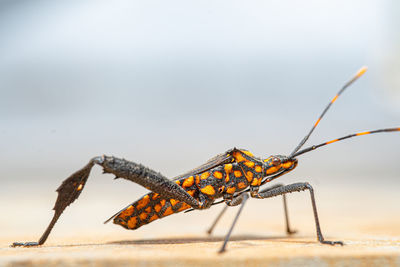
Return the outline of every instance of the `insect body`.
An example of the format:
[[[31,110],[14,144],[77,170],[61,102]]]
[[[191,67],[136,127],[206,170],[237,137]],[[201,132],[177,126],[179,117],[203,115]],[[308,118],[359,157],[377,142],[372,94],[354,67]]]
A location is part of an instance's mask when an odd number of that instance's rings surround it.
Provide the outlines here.
[[[294,169],[298,160],[290,161],[281,157],[270,157],[264,160],[255,158],[249,151],[234,148],[219,156],[213,159],[226,158],[225,163],[217,166],[208,170],[195,172],[185,175],[181,178],[177,178],[174,182],[181,187],[191,196],[201,203],[203,208],[209,208],[217,198],[223,198],[228,206],[238,204],[234,200],[234,196],[249,187],[254,191],[261,185],[262,178],[268,175],[284,170]],[[171,198],[165,198],[157,193],[151,192],[143,197],[109,219],[114,218],[114,223],[118,224],[127,229],[136,229],[143,225],[163,217],[189,209],[191,206],[181,201]]]
[[[57,190],[58,196],[54,208],[55,213],[49,225],[38,242],[15,243],[11,246],[36,246],[44,243],[64,209],[78,198],[85,185],[93,165],[100,165],[106,173],[112,173],[118,178],[123,178],[139,184],[152,191],[110,218],[107,222],[112,219],[114,223],[118,224],[127,229],[136,229],[155,220],[183,211],[207,209],[213,205],[223,202],[227,205],[209,230],[210,233],[227,206],[241,205],[222,246],[220,252],[224,251],[233,229],[248,197],[263,199],[283,195],[286,220],[287,234],[293,233],[289,227],[285,194],[289,193],[308,190],[311,198],[318,241],[323,244],[335,245],[336,244],[343,245],[342,241],[328,241],[324,239],[320,228],[313,187],[306,182],[283,185],[277,185],[260,190],[261,186],[291,171],[296,167],[298,162],[296,157],[331,143],[358,136],[383,132],[391,132],[400,131],[400,128],[389,128],[352,134],[300,150],[319,123],[329,108],[337,99],[342,92],[366,71],[365,66],[348,82],[341,89],[330,102],[311,129],[289,156],[276,155],[262,159],[255,156],[247,150],[233,148],[211,159],[204,164],[190,171],[171,180],[159,173],[136,163],[114,157],[105,156],[93,157],[86,166],[74,173],[64,181]],[[223,198],[221,202],[214,201]]]

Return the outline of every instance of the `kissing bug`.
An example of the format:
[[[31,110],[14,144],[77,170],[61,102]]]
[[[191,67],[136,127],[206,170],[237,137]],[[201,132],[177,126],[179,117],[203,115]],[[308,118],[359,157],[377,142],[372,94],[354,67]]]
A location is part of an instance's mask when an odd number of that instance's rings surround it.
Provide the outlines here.
[[[111,220],[125,228],[133,230],[160,218],[183,211],[207,209],[213,205],[224,202],[228,206],[234,206],[241,205],[221,247],[220,252],[224,252],[232,231],[243,208],[249,196],[255,198],[263,199],[283,195],[287,231],[288,235],[294,232],[289,227],[285,194],[308,190],[310,194],[318,241],[323,244],[336,245],[343,245],[343,241],[329,241],[324,239],[319,222],[313,187],[307,182],[296,183],[287,185],[278,185],[260,190],[261,186],[293,170],[298,164],[297,157],[303,154],[329,144],[353,137],[383,132],[391,132],[400,131],[400,128],[389,128],[355,133],[300,150],[331,106],[344,91],[349,86],[365,73],[368,68],[364,67],[357,72],[355,76],[344,85],[326,107],[311,129],[289,156],[273,155],[264,159],[256,157],[248,150],[234,148],[216,156],[200,166],[171,180],[159,173],[142,165],[122,159],[103,155],[92,158],[87,165],[64,180],[57,190],[58,194],[54,208],[54,215],[49,225],[38,242],[12,243],[13,247],[19,246],[30,247],[44,244],[52,229],[66,207],[76,200],[82,192],[93,166],[98,165],[102,166],[104,173],[112,173],[118,178],[123,178],[139,184],[151,191],[111,217],[105,223]],[[224,208],[209,230],[210,233],[224,211]],[[224,199],[218,203],[214,201],[220,198]]]

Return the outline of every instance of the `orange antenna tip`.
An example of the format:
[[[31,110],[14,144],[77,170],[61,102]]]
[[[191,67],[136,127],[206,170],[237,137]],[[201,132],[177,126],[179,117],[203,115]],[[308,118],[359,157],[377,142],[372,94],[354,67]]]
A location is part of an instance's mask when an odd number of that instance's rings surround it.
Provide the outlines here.
[[[357,72],[356,76],[357,78],[360,77],[367,71],[368,67],[364,66]]]
[[[320,122],[323,117],[330,107],[338,98],[343,92],[345,90],[367,71],[367,67],[363,65],[358,71],[348,82],[344,84],[344,85],[338,92],[325,108],[320,116],[314,125],[308,133],[297,146],[294,150],[290,155],[290,158],[294,156],[295,155],[299,155],[299,153],[297,153],[300,149],[306,142],[307,141],[314,130]],[[339,140],[333,140],[327,143],[328,144],[338,141]],[[303,149],[301,154],[306,152],[303,152],[307,151]]]
[[[332,100],[331,103],[334,103],[337,99],[339,97],[338,93]]]
[[[362,132],[355,134],[358,136],[369,134],[372,132],[368,131],[366,132]]]
[[[326,145],[329,144],[339,141],[339,139],[335,139],[330,141],[329,141],[325,143]]]

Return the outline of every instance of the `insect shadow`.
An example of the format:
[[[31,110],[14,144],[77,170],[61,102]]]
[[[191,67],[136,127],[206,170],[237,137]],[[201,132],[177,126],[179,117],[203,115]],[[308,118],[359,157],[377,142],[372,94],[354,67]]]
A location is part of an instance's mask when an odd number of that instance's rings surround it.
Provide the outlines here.
[[[223,236],[209,236],[207,237],[185,237],[173,238],[151,239],[127,240],[113,241],[106,243],[108,244],[131,245],[155,245],[178,244],[201,243],[206,243],[219,242],[223,241],[225,237]],[[268,240],[277,240],[289,238],[286,236],[276,236],[270,237],[272,236],[248,235],[240,235],[231,237],[230,241],[245,241]]]

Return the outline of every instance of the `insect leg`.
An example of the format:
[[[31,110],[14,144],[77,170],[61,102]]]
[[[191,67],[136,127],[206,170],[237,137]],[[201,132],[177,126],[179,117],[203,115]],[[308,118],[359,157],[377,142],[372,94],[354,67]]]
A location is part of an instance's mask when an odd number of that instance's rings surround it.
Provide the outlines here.
[[[239,205],[237,204],[241,204],[239,211],[238,211],[234,220],[226,236],[225,237],[224,242],[220,250],[219,249],[219,253],[223,253],[225,251],[226,247],[227,244],[229,240],[234,227],[235,226],[243,208],[248,198],[248,194],[246,193],[244,193],[240,195],[235,199],[241,199],[236,202],[233,204]]]
[[[136,183],[166,198],[172,198],[186,203],[196,209],[202,209],[203,207],[201,203],[190,195],[180,186],[173,181],[167,178],[161,174],[140,164],[114,157],[103,156],[95,158],[95,163],[103,167],[104,173],[111,173],[117,176],[115,178],[123,178]]]
[[[285,194],[282,195],[283,199],[284,209],[286,228],[286,231],[288,235],[289,235],[293,234],[297,232],[296,230],[292,230],[290,227],[288,213],[287,203]],[[228,206],[224,206],[224,207],[218,215],[212,224],[207,231],[208,234],[211,235],[213,231],[217,224],[224,214],[228,208]],[[276,184],[276,185],[269,187],[261,191],[262,192],[266,192],[275,188],[283,186],[283,184]]]
[[[208,234],[211,235],[215,227],[221,218],[228,208],[228,207],[226,204],[224,207],[215,219],[214,221],[207,231]]]
[[[284,212],[285,217],[286,233],[289,235],[295,234],[297,232],[296,230],[292,230],[290,226],[288,212],[287,201],[286,194],[283,194],[282,196],[283,200]],[[260,193],[267,192],[271,190],[285,185],[281,184],[277,184],[273,186],[265,189],[261,191],[260,192]]]
[[[296,183],[279,187],[265,192],[257,192],[255,191],[251,192],[251,196],[255,198],[259,198],[261,199],[273,197],[289,193],[302,191],[309,190],[310,193],[313,210],[316,227],[317,236],[320,243],[325,244],[335,245],[336,244],[343,245],[343,241],[329,241],[325,240],[322,234],[320,226],[319,221],[314,195],[314,191],[312,187],[309,183],[305,182],[306,183]]]
[[[226,211],[229,205],[230,206],[236,206],[241,204],[244,199],[245,192],[240,194],[233,197],[230,195],[226,198],[224,198],[226,205],[223,210],[222,210],[214,221],[210,228],[207,231],[208,234],[211,234],[216,225],[220,219]]]
[[[15,242],[11,245],[12,247],[21,246],[36,246],[44,244],[47,238],[58,219],[67,206],[68,206],[78,198],[84,187],[91,171],[92,167],[96,164],[102,166],[104,170],[104,173],[112,173],[116,175],[116,178],[123,178],[139,184],[150,190],[163,196],[163,197],[176,199],[189,204],[192,208],[197,209],[207,208],[202,203],[195,199],[190,195],[181,187],[161,174],[142,165],[119,158],[104,156],[92,158],[87,165],[73,174],[65,180],[62,183],[56,191],[59,193],[54,207],[55,212],[52,220],[38,242],[24,242],[26,243]]]
[[[212,232],[216,225],[219,221],[223,215],[226,211],[229,205],[230,206],[236,206],[241,204],[244,199],[244,195],[246,195],[247,194],[242,192],[242,193],[233,197],[225,198],[226,207],[225,205],[223,209],[214,221],[213,223],[207,231],[207,233],[211,235]]]
[[[36,246],[44,244],[52,229],[64,210],[68,206],[78,198],[84,187],[89,175],[91,170],[94,165],[94,161],[92,159],[86,166],[72,174],[72,175],[65,180],[63,182],[57,189],[58,195],[56,202],[53,209],[55,211],[52,219],[50,223],[45,231],[42,235],[38,242],[14,242],[11,247],[23,246],[25,247]]]

